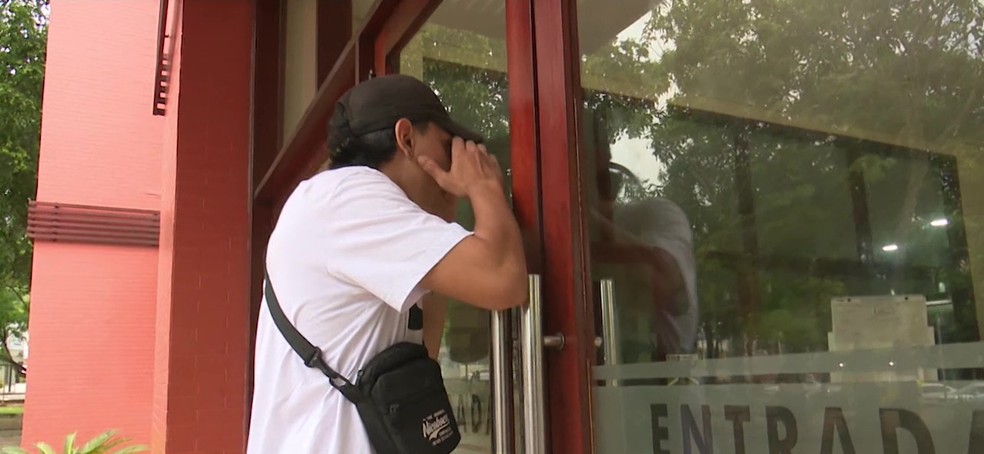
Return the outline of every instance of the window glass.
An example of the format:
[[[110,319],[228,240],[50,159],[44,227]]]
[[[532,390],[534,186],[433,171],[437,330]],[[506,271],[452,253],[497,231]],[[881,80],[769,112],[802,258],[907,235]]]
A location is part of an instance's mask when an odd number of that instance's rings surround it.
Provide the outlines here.
[[[598,452],[953,452],[984,450],[984,378],[980,321],[984,300],[984,64],[982,53],[984,6],[980,2],[914,1],[723,1],[689,0],[607,2],[601,0],[577,2],[583,106],[580,163],[589,219],[597,333],[603,340],[594,370],[595,436]]]
[[[317,73],[317,0],[285,0],[283,5],[285,17],[285,25],[283,47],[284,70],[283,79],[283,141],[291,137],[306,109],[314,98],[318,88]]]

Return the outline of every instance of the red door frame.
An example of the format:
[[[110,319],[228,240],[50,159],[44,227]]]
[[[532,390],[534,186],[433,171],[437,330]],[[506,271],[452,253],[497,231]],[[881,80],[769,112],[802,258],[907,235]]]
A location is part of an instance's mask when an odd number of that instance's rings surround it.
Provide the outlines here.
[[[588,309],[592,294],[583,207],[579,171],[580,154],[579,145],[581,94],[578,60],[575,0],[532,0],[535,64],[537,87],[537,121],[539,125],[539,151],[542,168],[541,200],[543,208],[542,216],[544,241],[543,298],[545,333],[564,333],[565,345],[561,351],[549,351],[545,354],[550,421],[550,451],[557,453],[589,453],[593,451],[590,392],[590,369],[595,353],[592,312]]]
[[[585,454],[592,451],[592,442],[589,370],[594,353],[592,313],[586,310],[591,292],[578,171],[578,127],[581,92],[577,61],[576,19],[573,0],[506,0],[510,133],[514,210],[524,234],[531,273],[542,274],[545,332],[565,334],[566,343],[562,350],[545,352],[551,453]],[[319,62],[319,72],[325,76],[296,129],[257,175],[254,186],[255,204],[272,208],[273,216],[291,190],[323,161],[324,127],[337,99],[352,85],[369,77],[370,69],[378,75],[393,73],[398,54],[440,4],[440,0],[377,0],[360,31],[342,47],[333,63]],[[334,21],[319,17],[319,28],[340,25],[351,17],[339,14]]]

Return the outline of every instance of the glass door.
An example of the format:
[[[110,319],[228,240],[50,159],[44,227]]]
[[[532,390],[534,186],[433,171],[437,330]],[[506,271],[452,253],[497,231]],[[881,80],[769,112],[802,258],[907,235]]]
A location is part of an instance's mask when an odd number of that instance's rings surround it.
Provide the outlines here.
[[[600,348],[590,356],[594,451],[601,453],[951,453],[984,452],[984,377],[980,318],[984,304],[984,114],[984,60],[980,54],[982,8],[971,3],[796,1],[731,2],[689,1],[611,3],[598,0],[576,2],[580,77],[579,182],[595,298],[590,304]]]
[[[481,31],[475,25],[488,20],[496,23],[496,15],[467,9],[464,2],[449,0],[443,2],[399,54],[398,72],[419,78],[432,86],[457,120],[475,129],[487,137],[489,150],[503,166],[509,189],[509,128],[507,98],[508,84],[505,63],[504,22],[500,12],[497,27],[486,27]],[[470,453],[492,453],[492,347],[491,312],[451,300],[447,306],[446,320],[439,360],[463,438],[457,452]],[[470,229],[474,226],[474,217],[467,202],[458,207],[457,222]]]
[[[461,0],[443,0],[430,12],[401,48],[375,60],[385,62],[385,68],[376,67],[377,73],[392,71],[413,76],[431,85],[448,108],[452,116],[485,136],[489,152],[496,156],[504,171],[507,194],[518,212],[538,195],[524,191],[519,197],[513,197],[516,188],[533,187],[527,179],[536,171],[522,166],[534,161],[522,154],[533,154],[532,146],[517,150],[510,114],[510,95],[517,90],[511,87],[507,61],[506,8],[498,2],[479,3]],[[520,386],[514,386],[520,378],[519,343],[517,338],[518,312],[494,313],[451,300],[447,306],[446,318],[439,359],[463,440],[455,452],[468,453],[504,453],[520,451],[522,431],[516,429],[517,411],[521,409]],[[457,222],[469,229],[475,225],[469,204],[462,202],[458,208]],[[525,237],[532,239],[540,237],[536,224],[520,221]],[[499,401],[496,409],[498,395],[510,397]]]

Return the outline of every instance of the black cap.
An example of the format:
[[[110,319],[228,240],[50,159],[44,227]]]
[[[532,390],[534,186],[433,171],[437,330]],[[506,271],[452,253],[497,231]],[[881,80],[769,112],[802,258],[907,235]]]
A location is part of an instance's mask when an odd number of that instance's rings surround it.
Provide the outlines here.
[[[440,126],[453,136],[476,142],[485,141],[481,135],[453,121],[444,105],[433,90],[420,80],[406,75],[386,75],[367,80],[357,85],[344,94],[336,105],[336,116],[340,114],[344,116],[353,134],[358,135],[390,128],[402,117],[413,121],[429,120]]]

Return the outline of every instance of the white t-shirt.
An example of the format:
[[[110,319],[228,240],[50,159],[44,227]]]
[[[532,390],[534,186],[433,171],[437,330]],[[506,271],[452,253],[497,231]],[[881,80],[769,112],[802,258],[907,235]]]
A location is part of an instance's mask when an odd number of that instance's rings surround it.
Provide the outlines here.
[[[266,263],[271,281],[286,316],[310,342],[323,350],[326,364],[353,381],[360,369],[379,352],[400,341],[422,342],[422,331],[408,329],[408,311],[428,292],[419,286],[420,280],[459,242],[471,234],[459,225],[445,221],[420,209],[389,177],[368,167],[353,167],[323,172],[300,184],[286,202],[269,242]],[[355,406],[344,398],[320,371],[306,367],[276,328],[264,299],[259,315],[255,357],[255,381],[247,454],[346,454],[373,452]]]
[[[649,198],[616,208],[615,217],[615,224],[634,235],[646,244],[661,249],[673,257],[683,280],[684,288],[675,295],[675,300],[669,308],[655,312],[655,329],[652,336],[663,352],[669,354],[683,354],[695,352],[699,324],[698,301],[696,282],[696,263],[693,247],[693,237],[690,222],[682,209],[670,200],[662,198]],[[651,301],[651,296],[647,295],[643,298]]]

